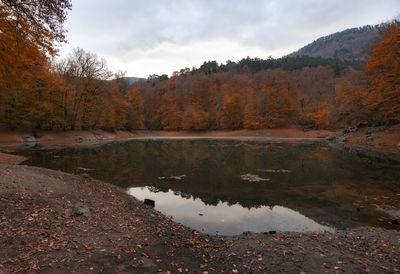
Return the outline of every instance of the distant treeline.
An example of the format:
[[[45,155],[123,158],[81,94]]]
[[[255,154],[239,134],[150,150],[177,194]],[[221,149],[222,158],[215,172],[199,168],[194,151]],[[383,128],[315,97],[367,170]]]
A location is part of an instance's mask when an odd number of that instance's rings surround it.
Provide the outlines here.
[[[239,73],[248,72],[256,73],[262,70],[274,69],[278,69],[280,68],[287,71],[299,70],[303,68],[315,68],[319,66],[325,66],[329,67],[338,75],[343,72],[346,68],[351,67],[358,69],[362,68],[359,60],[341,60],[337,58],[328,58],[305,56],[297,56],[295,57],[284,57],[276,59],[269,57],[268,59],[252,58],[248,57],[243,59],[238,62],[228,61],[224,64],[219,64],[215,61],[211,61],[205,62],[198,68],[193,67],[192,69],[186,68],[173,72],[173,76],[203,73],[207,75],[214,73],[231,71],[234,70]],[[154,74],[149,76],[148,80],[168,80],[169,78],[167,74],[159,75]]]

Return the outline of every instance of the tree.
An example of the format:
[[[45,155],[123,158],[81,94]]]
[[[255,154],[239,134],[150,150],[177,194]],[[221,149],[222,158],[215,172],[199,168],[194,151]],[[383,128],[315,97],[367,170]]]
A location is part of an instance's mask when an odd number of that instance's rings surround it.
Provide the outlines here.
[[[258,129],[262,128],[265,123],[261,113],[260,114],[259,102],[259,98],[255,93],[253,89],[249,94],[247,99],[247,103],[244,109],[243,127],[247,129]]]
[[[224,104],[223,109],[223,113],[222,120],[221,124],[224,129],[241,129],[243,125],[243,117],[244,119],[243,111],[244,105],[242,99],[241,101],[238,95],[235,95],[230,98],[228,98],[227,102]]]
[[[101,99],[101,93],[104,93],[104,81],[110,78],[112,74],[107,68],[105,60],[99,58],[94,54],[86,52],[82,49],[76,49],[65,59],[60,61],[56,66],[56,72],[67,80],[67,84],[64,90],[64,100],[65,119],[68,123],[70,128],[74,129],[78,128],[87,129],[93,128],[97,125],[100,112],[106,110],[105,106],[103,106],[98,102],[109,103]],[[112,101],[111,95],[108,101]]]
[[[5,19],[6,23],[1,24],[1,31],[9,35],[13,35],[17,34],[20,37],[24,37],[32,42],[42,50],[47,51],[51,54],[55,54],[54,41],[65,42],[65,32],[63,25],[67,15],[67,11],[71,9],[72,5],[70,0],[1,0],[0,5],[0,14],[2,19]],[[12,28],[12,33],[8,31]]]
[[[337,81],[335,90],[336,94],[336,99],[337,116],[336,120],[343,123],[343,127],[344,126],[354,125],[365,119],[368,119],[368,113],[366,109],[365,101],[367,97],[369,87],[367,81],[366,77],[364,73],[353,69],[348,69]]]
[[[323,103],[319,104],[317,108],[312,112],[309,115],[309,119],[312,123],[313,128],[320,129],[327,128],[329,124],[330,105],[327,101]]]
[[[371,55],[366,65],[366,72],[371,85],[370,91],[368,95],[367,106],[371,115],[382,121],[395,120],[400,120],[400,27],[397,21],[386,26],[383,31],[383,36],[382,40],[373,46]]]
[[[27,127],[52,127],[57,123],[63,123],[58,118],[59,109],[55,94],[59,89],[59,78],[51,74],[47,54],[54,55],[56,51],[54,47],[54,42],[65,42],[65,31],[62,26],[66,16],[66,11],[71,8],[70,0],[0,0],[0,121],[13,128],[23,125]]]
[[[192,130],[196,131],[205,130],[209,129],[209,124],[208,113],[202,110],[201,106],[197,104],[191,104],[193,105],[186,106],[186,108],[183,114],[182,124],[182,128],[185,130]]]
[[[143,103],[143,100],[139,90],[135,89],[128,92],[127,96],[129,104],[127,122],[127,129],[131,130],[132,129],[143,129],[144,127]]]

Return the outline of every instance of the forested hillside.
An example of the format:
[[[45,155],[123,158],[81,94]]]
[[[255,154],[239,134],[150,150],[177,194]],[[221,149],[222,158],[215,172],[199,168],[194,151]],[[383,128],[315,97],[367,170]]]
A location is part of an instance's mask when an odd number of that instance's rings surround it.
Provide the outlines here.
[[[308,56],[328,58],[335,58],[351,60],[365,60],[368,56],[368,51],[372,45],[374,43],[378,41],[380,37],[379,26],[368,26],[370,25],[358,28],[353,28],[322,37],[307,45],[295,52],[290,54],[290,57],[307,55]]]
[[[69,0],[59,1],[57,5],[35,2],[30,6],[24,2],[2,2],[0,8],[0,126],[12,129],[46,129],[50,130],[101,129],[109,130],[158,129],[172,130],[253,129],[282,127],[295,125],[310,128],[335,128],[363,122],[387,122],[400,120],[400,71],[399,67],[400,33],[398,21],[381,28],[381,41],[373,46],[370,57],[366,63],[306,56],[264,60],[247,58],[237,62],[218,63],[214,61],[206,62],[199,68],[177,70],[171,78],[166,75],[151,75],[147,81],[137,81],[131,87],[122,74],[115,75],[109,71],[104,60],[82,49],[77,49],[63,60],[50,61],[50,57],[55,55],[54,42],[65,40],[65,33],[61,25],[65,18],[65,12],[70,6]],[[47,16],[44,21],[35,20],[42,14]],[[357,51],[357,45],[362,48],[362,43],[355,42],[353,48]],[[363,31],[376,33],[376,29],[367,29]],[[335,40],[331,37],[325,41]]]

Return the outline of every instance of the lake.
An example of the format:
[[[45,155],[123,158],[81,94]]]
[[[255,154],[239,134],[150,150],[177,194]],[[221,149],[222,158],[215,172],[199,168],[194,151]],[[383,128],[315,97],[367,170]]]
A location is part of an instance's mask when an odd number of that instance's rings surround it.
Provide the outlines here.
[[[319,232],[363,226],[385,227],[389,229],[396,228],[389,222],[394,218],[400,217],[400,171],[398,167],[347,152],[337,150],[322,143],[307,144],[303,143],[261,143],[234,141],[200,140],[143,140],[110,144],[92,149],[72,148],[53,150],[33,149],[19,152],[31,158],[22,164],[38,166],[77,174],[77,167],[88,168],[90,176],[119,186],[131,195],[141,200],[148,198],[155,200],[155,209],[194,229],[210,234],[235,235],[248,231],[261,232],[274,231]]]

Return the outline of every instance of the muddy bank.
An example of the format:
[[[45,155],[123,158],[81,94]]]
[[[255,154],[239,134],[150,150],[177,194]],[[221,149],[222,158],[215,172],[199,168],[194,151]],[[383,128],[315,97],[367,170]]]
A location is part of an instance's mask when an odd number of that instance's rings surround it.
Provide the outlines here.
[[[40,147],[45,149],[52,148],[77,147],[91,147],[100,146],[110,142],[120,142],[132,140],[152,140],[165,139],[169,140],[198,139],[232,140],[249,141],[274,142],[310,142],[321,141],[331,132],[327,131],[319,131],[315,130],[305,132],[300,129],[267,129],[265,130],[257,130],[215,131],[201,132],[179,131],[148,131],[144,130],[128,132],[129,131],[106,132],[101,130],[81,131],[44,131],[26,132],[4,131],[0,131],[0,149],[4,151],[14,151],[18,149],[26,149]]]
[[[26,160],[27,160],[27,158],[22,156],[14,155],[6,153],[1,153],[0,151],[0,164],[19,164]]]
[[[368,228],[337,231],[333,233],[311,234],[270,232],[262,233],[245,233],[235,237],[208,236],[176,223],[137,200],[130,197],[117,188],[99,181],[57,171],[34,167],[0,164],[0,247],[0,272],[31,271],[66,273],[113,272],[121,273],[128,272],[146,273],[163,272],[225,272],[300,273],[344,272],[357,273],[367,272],[378,273],[391,273],[400,271],[400,231]]]
[[[94,130],[90,131],[42,131],[28,132],[6,131],[0,131],[0,149],[4,151],[14,151],[18,149],[26,149],[38,147],[47,148],[80,147],[87,147],[100,146],[110,142],[117,141],[128,140],[139,134],[137,134],[125,131],[118,131],[113,133],[100,130]]]
[[[337,148],[347,150],[356,154],[380,161],[400,163],[400,124],[389,127],[384,126],[370,127],[351,127],[345,130],[331,133],[326,137],[327,141],[333,146]]]

